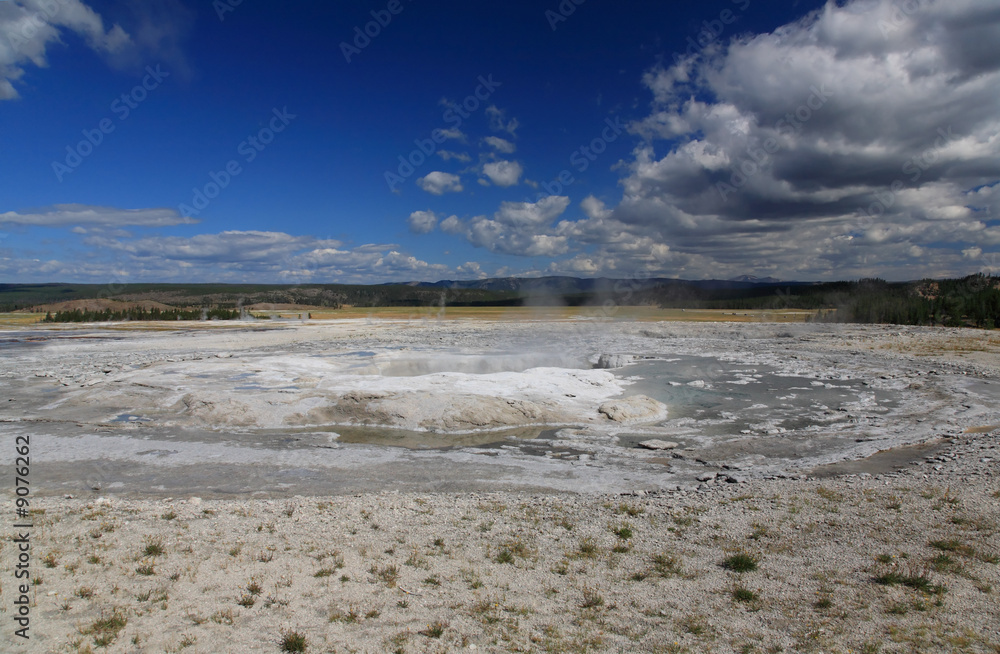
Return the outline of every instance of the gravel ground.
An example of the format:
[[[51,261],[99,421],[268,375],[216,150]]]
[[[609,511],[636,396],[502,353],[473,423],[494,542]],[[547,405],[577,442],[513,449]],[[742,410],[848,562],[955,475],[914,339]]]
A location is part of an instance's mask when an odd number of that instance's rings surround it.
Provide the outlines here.
[[[312,652],[1000,652],[1000,481],[996,474],[998,433],[956,437],[934,456],[898,472],[817,480],[772,480],[645,496],[384,493],[280,500],[204,501],[196,498],[153,500],[40,500],[35,509],[31,647],[12,643],[10,620],[3,635],[11,651],[64,652],[279,652],[284,635],[302,634]],[[0,549],[7,570],[12,569],[14,546],[8,539]],[[13,585],[6,582],[2,609],[10,613]]]

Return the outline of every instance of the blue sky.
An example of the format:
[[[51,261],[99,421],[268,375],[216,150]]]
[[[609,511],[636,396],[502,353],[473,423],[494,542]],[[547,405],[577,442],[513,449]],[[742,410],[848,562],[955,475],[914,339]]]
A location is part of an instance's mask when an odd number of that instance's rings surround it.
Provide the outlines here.
[[[1000,167],[1000,10],[994,1],[860,0],[839,3],[720,0],[705,2],[422,2],[418,0],[273,3],[196,0],[6,0],[0,3],[0,282],[118,282],[129,281],[374,282],[558,274],[575,276],[725,278],[746,274],[787,279],[914,278],[1000,271],[1000,218],[996,204]]]

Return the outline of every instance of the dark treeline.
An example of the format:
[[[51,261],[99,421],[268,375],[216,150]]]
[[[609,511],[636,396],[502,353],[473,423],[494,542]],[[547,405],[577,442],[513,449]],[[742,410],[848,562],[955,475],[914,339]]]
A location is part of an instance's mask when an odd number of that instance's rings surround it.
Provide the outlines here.
[[[716,292],[715,296],[693,301],[689,299],[669,299],[659,304],[665,307],[773,311],[796,309],[820,311],[815,320],[851,323],[962,326],[993,329],[1000,325],[1000,279],[982,275],[975,275],[955,280],[926,280],[919,282],[890,283],[880,279],[864,279],[857,282],[843,282],[783,287],[779,286],[742,293]]]
[[[561,306],[642,305],[669,308],[769,311],[795,309],[819,311],[818,320],[844,322],[958,326],[993,328],[1000,326],[1000,278],[978,274],[959,279],[888,282],[877,278],[850,282],[794,283],[699,282],[669,279],[626,280],[601,280],[560,277],[523,279],[509,278],[428,284],[342,285],[289,285],[158,284],[121,286],[113,296],[104,287],[66,284],[0,285],[0,311],[10,311],[55,301],[101,297],[131,302],[152,300],[184,308],[60,312],[46,319],[53,322],[74,322],[120,320],[199,320],[207,311],[207,318],[238,319],[241,307],[257,303],[289,304],[328,307],[420,307]]]
[[[974,275],[958,280],[926,281],[914,284],[891,284],[879,279],[860,280],[846,297],[838,298],[839,302],[833,306],[838,310],[824,319],[846,322],[922,325],[967,326],[992,329],[1000,324],[1000,279],[981,275]]]
[[[48,312],[42,322],[60,323],[139,321],[180,320],[232,320],[241,318],[241,311],[217,308],[184,310],[178,309],[162,310],[157,308],[147,309],[139,307],[117,311],[107,309],[102,311],[77,309],[69,311]]]
[[[681,284],[645,289],[636,294],[642,301],[666,308],[709,309],[755,311],[777,311],[793,309],[821,311],[815,320],[861,323],[955,326],[966,326],[992,329],[1000,326],[1000,278],[978,274],[955,280],[925,280],[918,282],[889,282],[879,279],[863,279],[856,282],[840,282],[788,285],[768,284],[747,288],[700,289]]]
[[[443,301],[450,306],[519,306],[523,301],[516,291],[473,288],[463,289],[442,288],[405,284],[367,285],[320,284],[306,285],[224,284],[130,284],[113,286],[62,284],[0,284],[0,313],[28,309],[40,305],[53,304],[75,300],[102,299],[135,302],[150,300],[177,307],[222,308],[237,310],[241,307],[256,304],[293,304],[338,309],[345,305],[360,307],[410,306],[435,306]]]

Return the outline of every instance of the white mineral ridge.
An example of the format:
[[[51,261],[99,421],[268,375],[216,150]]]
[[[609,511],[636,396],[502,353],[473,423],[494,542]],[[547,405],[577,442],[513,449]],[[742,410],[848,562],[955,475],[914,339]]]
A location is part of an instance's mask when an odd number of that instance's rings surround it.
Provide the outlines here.
[[[643,448],[653,450],[666,450],[678,448],[679,446],[678,442],[669,441],[665,441],[657,439],[650,439],[652,440],[641,441],[638,445]]]
[[[115,377],[114,384],[105,383],[73,393],[73,401],[83,404],[109,405],[109,413],[120,410],[138,414],[156,412],[161,423],[190,424],[219,427],[268,428],[339,423],[384,424],[415,429],[465,430],[529,424],[580,422],[595,416],[595,409],[603,400],[621,394],[624,383],[608,371],[555,367],[534,367],[523,370],[480,374],[469,372],[442,372],[405,376],[384,376],[377,369],[418,370],[446,364],[473,370],[498,366],[519,367],[550,356],[496,357],[481,364],[473,357],[454,357],[444,362],[428,354],[426,367],[414,353],[399,357],[381,356],[376,367],[358,364],[358,358],[333,357],[267,356],[249,360],[215,359],[165,363]],[[349,411],[336,410],[346,402]]]
[[[595,367],[599,369],[611,369],[623,367],[632,363],[635,361],[635,356],[622,354],[608,354],[601,354]]]
[[[318,386],[327,395],[352,398],[365,394],[376,396],[368,400],[369,406],[397,426],[417,428],[472,429],[536,423],[573,423],[593,415],[594,407],[604,400],[622,392],[622,384],[611,373],[595,370],[576,370],[560,368],[532,368],[521,372],[507,372],[480,374],[449,372],[407,377],[387,377],[364,375],[327,377]]]
[[[667,406],[661,402],[644,395],[635,395],[629,397],[607,401],[600,405],[598,411],[613,421],[623,423],[650,422],[667,418]]]

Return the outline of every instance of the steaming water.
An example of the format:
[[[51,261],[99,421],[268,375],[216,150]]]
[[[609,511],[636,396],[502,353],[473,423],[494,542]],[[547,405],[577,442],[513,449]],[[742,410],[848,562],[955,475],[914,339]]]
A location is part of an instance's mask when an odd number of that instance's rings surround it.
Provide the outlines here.
[[[520,372],[537,367],[555,367],[573,369],[584,369],[592,367],[584,357],[558,352],[524,352],[503,351],[489,354],[468,354],[448,352],[431,352],[406,355],[395,354],[391,356],[381,355],[374,352],[352,352],[335,356],[349,361],[348,371],[352,374],[367,374],[391,377],[407,377],[446,372],[473,374],[485,374],[503,372]]]
[[[863,420],[872,421],[891,412],[899,403],[899,393],[869,387],[863,379],[823,379],[783,373],[769,366],[732,363],[712,357],[678,356],[662,359],[644,360],[615,372],[628,379],[635,380],[628,393],[642,393],[667,404],[670,415],[663,425],[682,433],[698,433],[708,436],[752,436],[758,433],[771,435],[800,430],[833,429],[852,426]]]
[[[788,437],[845,435],[853,441],[860,428],[876,425],[899,406],[899,393],[870,387],[864,379],[853,379],[838,373],[834,379],[791,374],[766,365],[737,363],[709,356],[648,357],[629,366],[611,371],[626,383],[626,395],[645,394],[667,404],[669,411],[667,420],[634,428],[635,434],[619,426],[608,440],[613,447],[632,448],[655,431],[686,442]],[[492,354],[420,353],[383,357],[373,352],[354,352],[337,356],[350,359],[350,373],[388,376],[409,376],[445,372],[476,374],[522,371],[545,366],[578,369],[591,367],[584,359],[561,353],[525,353],[503,352]],[[542,426],[474,433],[413,432],[392,428],[369,427],[359,428],[330,427],[329,432],[340,434],[339,443],[346,445],[369,445],[415,449],[476,448],[506,446],[530,455],[552,450],[546,443],[557,432],[549,426]]]

